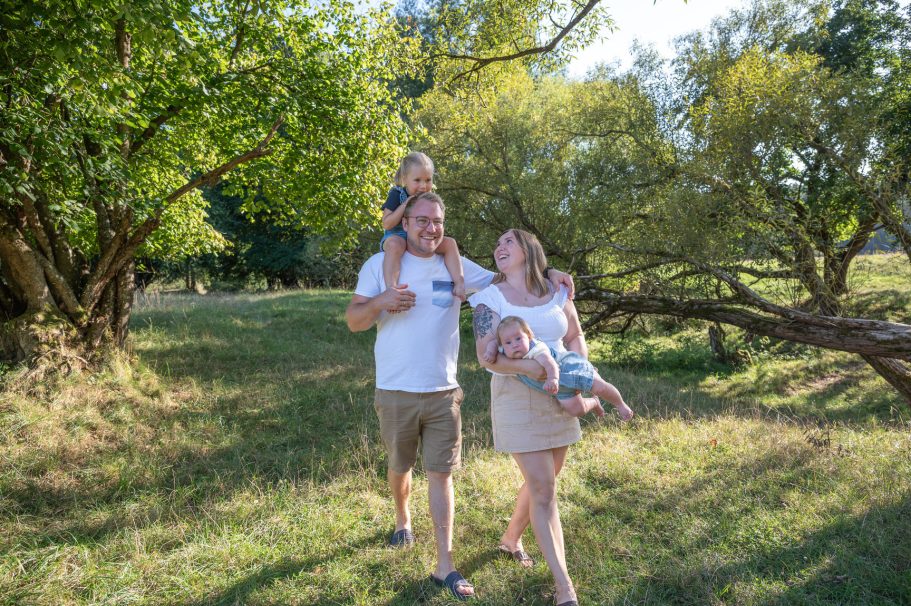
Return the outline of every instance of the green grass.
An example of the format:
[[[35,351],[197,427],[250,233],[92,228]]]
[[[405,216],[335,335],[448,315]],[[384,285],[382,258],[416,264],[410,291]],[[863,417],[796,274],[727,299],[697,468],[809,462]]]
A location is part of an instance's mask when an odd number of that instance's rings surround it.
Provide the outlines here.
[[[41,394],[9,386],[0,402],[0,604],[266,604],[435,605],[453,602],[425,580],[434,560],[424,478],[417,473],[413,505],[418,546],[404,553],[384,548],[393,516],[372,400],[373,332],[350,334],[343,323],[347,292],[312,291],[253,295],[166,295],[142,301],[133,319],[133,365],[119,364],[94,379],[74,379]],[[559,487],[568,561],[583,604],[908,604],[911,599],[911,411],[882,381],[850,355],[758,344],[753,364],[736,370],[712,363],[703,330],[693,324],[667,334],[598,343],[593,356],[603,375],[618,386],[639,415],[631,424],[584,422],[584,440],[573,448]],[[459,567],[477,586],[481,604],[538,606],[553,603],[550,576],[543,562],[526,572],[494,552],[520,478],[511,458],[491,451],[487,375],[474,363],[468,316],[464,314],[460,380],[464,388],[465,468],[456,476],[456,556]],[[539,557],[530,531],[525,546]]]

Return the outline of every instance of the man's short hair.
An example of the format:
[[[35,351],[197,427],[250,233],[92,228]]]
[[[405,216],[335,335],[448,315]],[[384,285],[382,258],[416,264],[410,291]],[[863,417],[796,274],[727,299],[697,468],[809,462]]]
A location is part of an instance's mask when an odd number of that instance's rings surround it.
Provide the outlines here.
[[[433,192],[422,192],[424,193],[417,194],[407,199],[405,203],[405,207],[404,216],[409,217],[411,216],[410,210],[418,201],[426,201],[437,204],[445,214],[445,206],[441,197],[437,194]]]

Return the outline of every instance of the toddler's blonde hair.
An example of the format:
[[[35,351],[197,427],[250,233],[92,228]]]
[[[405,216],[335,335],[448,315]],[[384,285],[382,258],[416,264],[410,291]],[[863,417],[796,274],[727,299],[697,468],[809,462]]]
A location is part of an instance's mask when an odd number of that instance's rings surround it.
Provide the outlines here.
[[[400,187],[404,187],[407,174],[415,167],[426,168],[433,176],[435,169],[433,161],[425,154],[421,152],[411,152],[402,159],[398,169],[394,176],[394,184]]]

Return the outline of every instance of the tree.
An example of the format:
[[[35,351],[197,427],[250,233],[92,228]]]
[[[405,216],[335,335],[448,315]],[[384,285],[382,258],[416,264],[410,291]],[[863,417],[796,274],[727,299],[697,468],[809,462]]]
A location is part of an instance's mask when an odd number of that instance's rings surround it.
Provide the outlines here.
[[[225,195],[223,184],[204,190],[204,196],[211,204],[209,221],[231,244],[226,250],[204,255],[194,254],[189,262],[217,280],[242,286],[251,280],[264,280],[270,289],[306,286],[346,287],[352,284],[363,256],[351,247],[333,246],[307,228],[277,225],[260,216],[244,213],[241,209],[244,201],[242,197]],[[359,246],[364,250],[374,251],[379,237],[371,241],[373,247]]]
[[[827,14],[825,5],[803,6],[772,2],[717,23],[710,40],[694,35],[677,63],[680,79],[677,98],[686,101],[671,108],[685,136],[678,137],[672,162],[653,163],[652,170],[673,174],[673,190],[658,212],[611,246],[610,262],[623,266],[623,272],[605,271],[601,278],[634,275],[650,285],[650,295],[627,295],[601,280],[584,295],[602,302],[602,318],[617,313],[663,313],[727,323],[751,332],[858,354],[911,403],[911,373],[904,362],[911,359],[911,326],[889,321],[843,317],[848,267],[880,224],[900,238],[908,226],[901,216],[909,197],[909,156],[897,152],[905,144],[895,123],[896,69],[901,60],[893,40],[907,39],[911,18],[900,18],[892,1],[865,6],[849,1]],[[848,23],[853,23],[855,48],[868,48],[868,57],[848,60],[833,51],[839,45],[819,44],[809,52],[805,40],[835,41]]]
[[[356,13],[350,4],[335,0],[315,6],[294,6],[279,0],[197,3],[176,0],[140,5],[49,1],[8,3],[0,17],[0,244],[0,334],[6,360],[20,360],[51,352],[74,352],[79,359],[103,353],[126,338],[133,292],[133,264],[141,249],[194,248],[188,234],[196,231],[204,204],[197,187],[213,184],[230,172],[236,191],[262,193],[245,197],[244,210],[268,215],[272,220],[310,228],[340,241],[350,241],[358,227],[374,222],[382,184],[402,150],[400,140],[404,127],[384,85],[394,73],[408,72],[412,61],[411,45],[380,19]]]
[[[627,322],[638,314],[662,314],[739,326],[749,332],[859,354],[911,403],[911,379],[904,361],[911,360],[911,326],[887,319],[844,317],[851,308],[846,275],[853,260],[878,225],[899,234],[906,226],[899,213],[908,200],[908,155],[902,155],[904,126],[893,122],[908,94],[898,75],[902,49],[876,40],[904,40],[909,32],[909,19],[897,19],[893,4],[882,3],[873,9],[884,18],[869,20],[870,44],[882,58],[837,67],[818,41],[831,39],[836,22],[846,23],[857,5],[800,5],[770,2],[718,22],[708,35],[694,35],[683,43],[671,80],[663,63],[644,52],[633,71],[620,76],[603,70],[584,83],[543,81],[503,96],[446,132],[444,100],[428,120],[437,136],[433,153],[439,158],[441,183],[456,214],[463,205],[476,230],[520,226],[540,235],[547,251],[586,272],[578,299],[589,311],[588,328],[616,319]],[[897,216],[890,228],[885,209]]]

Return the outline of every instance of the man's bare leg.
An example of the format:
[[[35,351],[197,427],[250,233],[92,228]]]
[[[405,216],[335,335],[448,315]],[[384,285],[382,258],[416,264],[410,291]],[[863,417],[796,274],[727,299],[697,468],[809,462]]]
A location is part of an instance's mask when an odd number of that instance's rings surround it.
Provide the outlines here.
[[[389,468],[387,476],[394,499],[396,514],[395,531],[406,529],[411,530],[411,519],[409,503],[412,481],[412,474],[411,470],[405,473],[398,473]]]
[[[451,473],[427,471],[429,508],[434,527],[434,535],[437,552],[437,564],[433,575],[438,579],[443,580],[456,569],[452,555],[452,542],[454,511],[454,492]],[[463,588],[458,591],[464,595],[473,595],[473,588]]]

